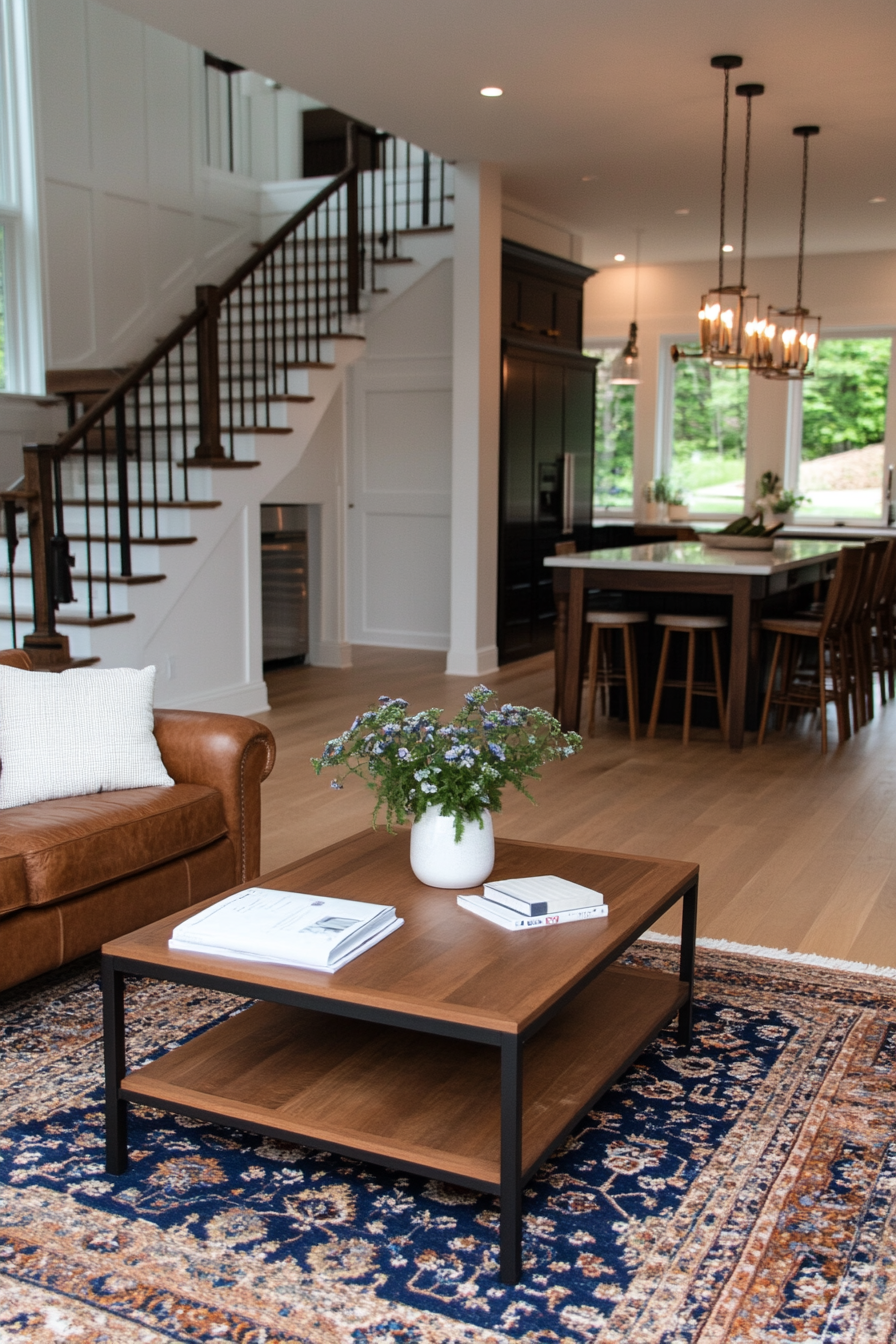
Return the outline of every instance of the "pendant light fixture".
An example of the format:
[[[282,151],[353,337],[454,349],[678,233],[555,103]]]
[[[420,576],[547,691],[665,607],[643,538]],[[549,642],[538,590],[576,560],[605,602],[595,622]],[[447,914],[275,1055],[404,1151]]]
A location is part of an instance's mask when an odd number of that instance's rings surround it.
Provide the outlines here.
[[[750,358],[756,344],[756,324],[759,314],[759,297],[748,295],[745,280],[752,104],[753,98],[764,94],[764,85],[754,83],[738,85],[734,92],[747,100],[746,118],[739,284],[725,286],[724,277],[728,115],[730,69],[734,60],[741,64],[741,59],[728,56],[713,58],[712,65],[725,71],[722,168],[720,202],[719,275],[717,288],[703,296],[699,313],[701,350],[705,359],[718,366],[742,368],[750,367]]]
[[[718,366],[741,368],[751,367],[758,345],[759,296],[747,294],[745,278],[752,109],[752,99],[764,93],[764,85],[754,83],[738,85],[734,92],[747,100],[746,118],[739,285],[725,285],[725,253],[734,249],[726,242],[726,222],[730,85],[730,71],[743,65],[742,57],[734,55],[721,55],[711,58],[711,67],[724,70],[723,124],[720,193],[718,283],[716,288],[703,295],[698,316],[701,349],[691,352],[673,344],[671,351],[673,363],[682,358],[701,358]]]
[[[630,325],[628,340],[624,348],[614,359],[611,365],[609,380],[611,384],[622,385],[632,385],[640,383],[640,374],[639,353],[637,345],[637,320],[639,289],[639,269],[641,234],[643,230],[637,229],[636,234],[636,249],[634,275],[634,290],[633,319]]]
[[[817,363],[821,318],[813,316],[802,305],[802,294],[808,165],[808,147],[810,138],[819,134],[819,126],[796,126],[792,133],[803,138],[802,181],[796,303],[793,308],[781,309],[769,306],[766,321],[758,323],[756,368],[767,378],[780,380],[795,381],[814,376]]]

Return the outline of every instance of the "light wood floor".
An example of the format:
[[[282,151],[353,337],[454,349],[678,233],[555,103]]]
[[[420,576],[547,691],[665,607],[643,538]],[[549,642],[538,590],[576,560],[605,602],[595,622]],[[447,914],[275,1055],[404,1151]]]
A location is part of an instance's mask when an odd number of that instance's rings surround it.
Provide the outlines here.
[[[630,742],[622,723],[603,720],[579,756],[550,765],[533,788],[537,806],[511,791],[505,792],[505,809],[495,820],[497,835],[698,861],[701,867],[699,935],[896,967],[896,703],[889,703],[859,735],[821,757],[817,724],[771,736],[760,750],[751,740],[741,753],[730,752],[710,730],[697,730],[696,740],[684,749],[672,728],[660,728],[657,740]],[[381,694],[403,695],[414,709],[442,706],[453,716],[472,680],[444,675],[444,654],[356,647],[352,669],[300,668],[276,671],[267,677],[272,711],[262,716],[277,738],[278,760],[263,790],[263,870],[269,870],[362,829],[370,820],[373,796],[354,778],[339,792],[330,788],[331,771],[317,779],[308,759]],[[506,667],[487,680],[505,701],[551,708],[552,660],[546,656]],[[666,917],[656,928],[675,933],[675,918]]]

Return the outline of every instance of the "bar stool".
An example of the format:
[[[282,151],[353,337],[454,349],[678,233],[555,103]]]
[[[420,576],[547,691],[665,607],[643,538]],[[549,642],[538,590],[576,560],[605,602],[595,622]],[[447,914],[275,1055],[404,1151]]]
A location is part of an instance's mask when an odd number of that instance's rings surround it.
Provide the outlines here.
[[[608,692],[611,685],[624,685],[626,689],[630,738],[637,739],[639,718],[637,662],[633,631],[635,625],[645,623],[649,620],[647,612],[607,611],[593,610],[586,613],[586,622],[591,628],[587,693],[589,709],[588,736],[593,736],[595,717],[595,704],[598,685],[601,690],[601,707],[604,714],[608,712]],[[610,636],[614,630],[622,633],[624,670],[613,664]]]
[[[717,702],[722,739],[727,740],[727,719],[722,681],[717,632],[728,625],[726,617],[707,615],[682,615],[660,614],[655,617],[656,625],[665,627],[651,715],[647,732],[647,738],[655,738],[663,687],[676,687],[685,689],[685,699],[682,742],[686,746],[689,741],[693,695],[712,696]],[[697,632],[708,631],[711,638],[715,682],[694,682],[695,643]],[[688,639],[686,680],[667,680],[665,676],[671,636],[674,632],[686,634]]]

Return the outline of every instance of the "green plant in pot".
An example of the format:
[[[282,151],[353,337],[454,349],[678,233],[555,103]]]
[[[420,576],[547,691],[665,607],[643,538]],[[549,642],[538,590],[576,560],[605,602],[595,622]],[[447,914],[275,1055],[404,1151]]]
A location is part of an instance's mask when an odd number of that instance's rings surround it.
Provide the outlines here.
[[[411,867],[426,885],[454,888],[477,885],[488,876],[495,860],[491,814],[501,810],[502,789],[509,783],[532,800],[525,781],[539,778],[539,768],[548,761],[570,757],[582,748],[582,739],[577,733],[563,733],[559,722],[542,709],[505,704],[497,707],[495,693],[480,684],[466,694],[464,706],[452,720],[442,723],[442,710],[435,708],[407,714],[408,701],[383,695],[377,704],[356,717],[350,728],[325,744],[320,757],[311,759],[316,774],[329,767],[340,772],[330,785],[338,790],[349,773],[358,776],[375,795],[372,824],[384,813],[387,830],[412,819]]]

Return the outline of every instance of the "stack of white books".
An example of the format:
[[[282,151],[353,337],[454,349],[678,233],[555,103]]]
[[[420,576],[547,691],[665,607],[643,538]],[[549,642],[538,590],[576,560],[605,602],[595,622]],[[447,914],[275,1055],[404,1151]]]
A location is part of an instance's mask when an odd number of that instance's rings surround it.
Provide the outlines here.
[[[357,901],[252,887],[197,913],[174,928],[168,946],[173,950],[216,955],[239,959],[280,963],[293,967],[334,972],[400,927],[404,921],[396,916],[395,907]]]
[[[456,900],[462,908],[504,928],[514,930],[606,917],[609,910],[601,893],[558,877],[549,875],[485,883],[482,895],[459,895]]]

